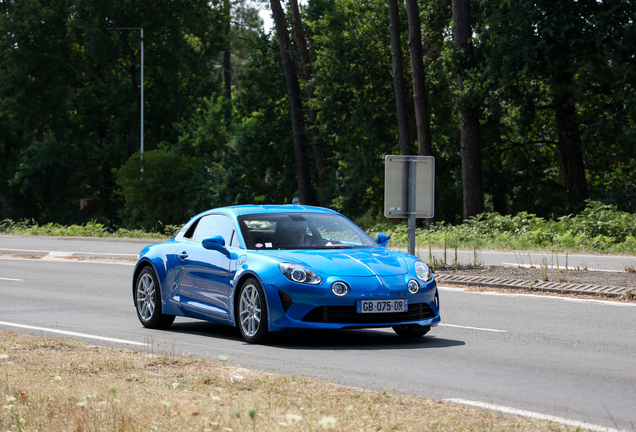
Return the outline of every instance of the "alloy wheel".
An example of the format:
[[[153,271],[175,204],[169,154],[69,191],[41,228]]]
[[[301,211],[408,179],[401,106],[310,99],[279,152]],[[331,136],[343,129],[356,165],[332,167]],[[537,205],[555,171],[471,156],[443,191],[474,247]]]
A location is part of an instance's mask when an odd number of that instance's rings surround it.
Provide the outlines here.
[[[143,320],[147,320],[151,319],[154,313],[155,309],[156,293],[154,279],[147,273],[143,273],[139,280],[137,287],[137,294],[136,298],[137,302],[137,308],[139,315]]]
[[[259,293],[256,287],[252,284],[248,284],[242,289],[239,307],[239,316],[241,328],[243,332],[247,337],[251,337],[255,336],[259,329],[261,321],[261,301]]]

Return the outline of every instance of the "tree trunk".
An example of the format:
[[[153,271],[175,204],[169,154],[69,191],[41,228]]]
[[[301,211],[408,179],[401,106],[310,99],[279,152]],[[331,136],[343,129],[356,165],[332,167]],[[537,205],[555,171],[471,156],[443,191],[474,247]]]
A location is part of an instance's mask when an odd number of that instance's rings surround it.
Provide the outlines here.
[[[463,108],[460,113],[461,153],[462,164],[463,210],[464,220],[483,212],[484,208],[480,143],[480,129],[478,113],[473,109]],[[470,6],[468,0],[452,0],[454,41],[456,46],[462,50],[466,58],[472,57],[473,49],[471,41]],[[458,75],[458,87],[460,94],[464,91],[462,71]]]
[[[281,5],[280,0],[270,0],[273,18],[276,28],[286,81],[287,91],[289,99],[293,133],[294,150],[299,198],[301,204],[310,205],[314,205],[315,201],[309,173],[307,155],[305,145],[305,133],[304,116],[300,94],[300,88],[295,68],[294,61],[291,54],[291,45],[284,13]]]
[[[393,71],[393,81],[396,104],[396,109],[398,124],[398,129],[401,154],[406,155],[411,154],[410,143],[410,134],[409,130],[404,77],[402,59],[402,54],[400,34],[400,24],[397,0],[388,0],[390,21],[391,52]]]
[[[231,49],[229,36],[230,30],[230,23],[229,20],[224,31],[227,40],[227,44],[226,49],[224,53],[224,81],[225,85],[226,95],[227,102],[225,115],[226,123],[226,127],[229,127],[231,123],[232,110],[231,101],[232,96],[231,85]]]
[[[314,87],[312,82],[312,69],[311,60],[303,27],[297,0],[290,0],[290,7],[292,15],[292,26],[296,35],[298,51],[300,56],[303,73],[303,77],[306,85],[308,100],[314,99]],[[309,108],[309,127],[311,131],[315,157],[318,182],[319,187],[324,187],[326,183],[326,177],[325,173],[326,163],[326,150],[324,141],[320,138],[318,128],[316,123],[317,115],[317,110],[313,108]]]
[[[417,0],[406,0],[407,13],[409,28],[409,39],[408,43],[410,52],[411,66],[411,72],[413,84],[413,93],[418,143],[418,155],[432,156],[432,143],[429,113],[428,98],[424,68],[421,35],[421,25]]]
[[[45,141],[44,140],[44,121],[36,130],[36,141],[41,142]]]
[[[480,140],[479,119],[474,113],[460,113],[461,155],[462,167],[463,202],[464,208],[463,215],[465,219],[484,212],[483,190],[482,179],[482,169],[480,149]]]
[[[424,67],[421,34],[421,24],[417,0],[406,0],[407,13],[409,28],[409,38],[408,42],[411,62],[411,73],[413,84],[413,93],[418,144],[418,154],[425,156],[433,156],[432,147],[432,140],[430,124],[428,97]],[[439,220],[437,204],[437,195],[435,192],[434,201],[434,217],[425,219],[427,226],[433,224]]]
[[[557,144],[562,164],[565,184],[568,196],[568,206],[575,210],[581,206],[587,195],[587,184],[583,156],[581,148],[581,138],[576,117],[576,107],[573,101],[571,89],[572,82],[571,77],[560,77],[552,86],[553,102],[555,113],[558,140]]]
[[[297,44],[301,62],[301,66],[303,70],[303,77],[308,83],[312,75],[312,69],[309,51],[307,47],[307,42],[302,23],[297,0],[290,0],[290,6],[292,18],[292,26],[296,35],[296,42]]]

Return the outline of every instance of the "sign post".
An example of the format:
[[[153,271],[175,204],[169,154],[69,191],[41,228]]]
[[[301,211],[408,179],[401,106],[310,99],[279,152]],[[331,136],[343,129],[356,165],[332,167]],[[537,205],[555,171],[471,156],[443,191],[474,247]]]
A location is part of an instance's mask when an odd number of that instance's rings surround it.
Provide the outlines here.
[[[415,232],[416,218],[432,218],[434,214],[434,172],[434,157],[428,156],[389,155],[385,157],[385,188],[384,213],[386,218],[408,218],[408,231],[409,253],[415,255]]]

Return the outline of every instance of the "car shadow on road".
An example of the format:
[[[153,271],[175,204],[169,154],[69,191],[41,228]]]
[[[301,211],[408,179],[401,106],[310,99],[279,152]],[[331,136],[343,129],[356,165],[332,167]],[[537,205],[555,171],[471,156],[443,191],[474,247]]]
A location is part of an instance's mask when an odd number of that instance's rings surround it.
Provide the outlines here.
[[[389,329],[345,329],[336,331],[322,330],[283,332],[272,334],[266,345],[283,349],[305,350],[324,349],[342,350],[351,349],[361,350],[396,349],[424,349],[456,347],[465,345],[465,341],[439,337],[435,335],[435,329],[423,337],[417,338],[407,338],[399,337]],[[239,342],[243,341],[238,329],[233,327],[203,321],[193,320],[194,321],[176,322],[165,331],[169,332],[232,340]]]
[[[242,341],[243,339],[238,329],[230,326],[210,322],[187,318],[178,318],[169,328],[161,331],[170,333],[181,334],[185,334],[201,336],[229,340]]]
[[[309,331],[295,332],[288,334],[284,333],[273,337],[269,345],[285,349],[304,349],[311,350],[319,348],[323,349],[342,350],[352,349],[359,350],[421,349],[446,348],[465,345],[465,341],[436,337],[432,332],[420,338],[401,338],[391,331],[384,329],[365,329],[360,330],[316,331]]]

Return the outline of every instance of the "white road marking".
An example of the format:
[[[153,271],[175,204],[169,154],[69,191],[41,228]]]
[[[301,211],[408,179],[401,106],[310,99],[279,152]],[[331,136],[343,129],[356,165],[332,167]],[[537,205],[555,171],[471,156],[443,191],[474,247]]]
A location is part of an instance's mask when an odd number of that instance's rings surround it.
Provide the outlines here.
[[[22,279],[6,278],[4,278],[0,277],[0,280],[13,281],[23,281]]]
[[[50,255],[35,259],[9,255],[9,256],[0,255],[0,260],[15,260],[42,261],[51,262],[80,263],[97,264],[120,265],[135,266],[137,261],[133,262],[126,260],[119,260],[116,258],[112,258],[104,257],[104,259],[90,259],[80,256],[71,256],[66,258],[62,258],[59,256],[55,256],[51,257]]]
[[[448,324],[444,323],[440,323],[437,325],[442,326],[467,329],[474,330],[486,331],[495,332],[502,332],[500,333],[509,332],[506,330],[494,329],[465,326]]]
[[[69,252],[55,251],[41,250],[37,250],[6,248],[0,248],[0,251],[30,252],[41,253],[62,254],[66,253],[75,254],[85,255],[100,256],[124,256],[137,257],[137,254],[114,253],[94,252]]]
[[[487,331],[494,332],[499,332],[501,333],[509,331],[505,330],[494,329],[464,326],[450,324],[442,323],[438,323],[434,326],[442,326],[458,328],[473,330]],[[367,330],[379,331],[383,331],[386,332],[393,333],[393,330],[389,328],[371,328]]]
[[[588,299],[584,298],[562,297],[553,295],[520,294],[513,291],[509,292],[485,291],[469,291],[469,289],[465,288],[446,287],[437,285],[440,291],[465,292],[471,294],[485,295],[490,296],[533,297],[538,299],[555,300],[574,302],[594,303],[612,306],[627,307],[636,307],[636,303],[632,302],[625,302],[606,300],[599,300],[592,298]]]
[[[475,407],[524,417],[540,420],[550,421],[566,425],[599,432],[623,432],[617,429],[607,427],[569,419],[562,417],[543,414],[535,412],[518,409],[510,407],[486,403],[478,401],[473,401],[457,398],[450,398],[442,400],[446,402]]]
[[[55,260],[55,261],[73,257],[74,253],[72,252],[64,252],[54,251],[50,252],[41,258],[42,261],[47,260],[45,261],[51,260]]]
[[[34,326],[6,322],[0,321],[0,325],[22,328],[47,332],[66,335],[99,340],[118,343],[129,344],[134,345],[145,346],[148,344],[134,341],[130,341],[121,339],[111,338],[81,333],[66,331]]]

